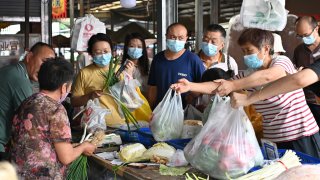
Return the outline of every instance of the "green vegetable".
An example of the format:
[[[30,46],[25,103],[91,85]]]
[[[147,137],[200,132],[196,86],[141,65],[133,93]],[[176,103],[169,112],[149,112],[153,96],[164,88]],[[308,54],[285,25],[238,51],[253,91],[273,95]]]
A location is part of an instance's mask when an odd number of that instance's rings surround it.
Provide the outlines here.
[[[67,174],[67,180],[81,180],[88,179],[87,172],[87,165],[88,167],[87,160],[87,156],[81,155],[76,160],[72,162],[68,169]]]
[[[105,77],[105,82],[104,89],[106,92],[110,92],[109,89],[109,88],[121,80],[117,77],[116,72],[117,66],[119,63],[120,58],[118,57],[115,58],[112,58],[109,64],[109,70],[105,74],[101,74]],[[122,101],[109,93],[105,93],[106,95],[110,95],[120,106],[120,108],[124,116],[128,129],[128,131],[130,131],[130,127],[129,123],[132,123],[138,130],[140,127],[136,119],[132,114],[129,109],[125,104],[121,102]]]
[[[159,171],[161,175],[165,175],[176,176],[182,175],[190,169],[190,167],[168,167],[164,165],[160,164],[160,168]]]

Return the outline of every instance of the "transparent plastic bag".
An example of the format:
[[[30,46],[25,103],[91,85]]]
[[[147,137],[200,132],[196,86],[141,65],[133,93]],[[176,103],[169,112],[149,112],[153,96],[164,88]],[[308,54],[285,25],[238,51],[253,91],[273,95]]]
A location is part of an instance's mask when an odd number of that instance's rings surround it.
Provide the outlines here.
[[[240,19],[244,27],[251,28],[257,28],[272,31],[281,31],[285,28],[287,21],[287,16],[288,12],[285,8],[285,0],[243,0],[240,13]]]
[[[178,149],[173,155],[169,161],[167,165],[173,167],[187,166],[188,164],[187,160],[185,158],[183,150]]]
[[[187,120],[201,120],[202,118],[202,113],[197,109],[193,106],[189,104],[188,104],[185,109],[184,112],[184,119]]]
[[[81,124],[84,128],[85,124],[86,124],[88,131],[93,132],[95,132],[97,129],[106,130],[105,114],[106,115],[111,113],[111,111],[110,110],[100,106],[99,98],[98,100],[97,98],[93,100],[89,100],[87,103],[86,109],[81,119]]]
[[[182,102],[181,95],[179,94],[175,91],[170,88],[169,89],[162,100],[154,110],[153,112],[153,116],[150,124],[151,130],[156,141],[165,141],[173,139],[177,139],[181,137],[181,134],[183,129],[184,111],[182,106]]]
[[[235,178],[245,174],[253,167],[258,165],[262,165],[263,161],[263,156],[255,136],[253,128],[247,116],[242,108],[237,109],[233,109],[230,104],[230,97],[224,97],[214,96],[213,105],[209,115],[208,121],[206,123],[199,134],[188,143],[184,150],[185,156],[188,162],[194,167],[204,173],[208,174],[212,177],[220,179],[226,179]]]
[[[114,85],[110,88],[110,93],[113,95],[123,103],[132,111],[142,106],[144,102],[140,97],[136,89],[137,86],[140,86],[140,84],[136,79],[132,79],[124,78],[124,79]]]

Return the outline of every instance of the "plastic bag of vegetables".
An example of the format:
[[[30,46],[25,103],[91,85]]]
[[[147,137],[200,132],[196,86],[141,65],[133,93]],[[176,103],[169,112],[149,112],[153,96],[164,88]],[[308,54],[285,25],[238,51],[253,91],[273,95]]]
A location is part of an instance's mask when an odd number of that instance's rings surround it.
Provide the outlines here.
[[[183,129],[184,111],[182,106],[182,102],[181,95],[176,92],[170,88],[169,88],[167,92],[162,100],[154,110],[153,112],[153,116],[150,124],[151,130],[156,141],[166,141],[168,140],[181,138],[180,137]]]
[[[143,156],[149,159],[153,162],[164,164],[166,164],[172,157],[175,154],[176,150],[175,148],[167,144],[167,143],[162,142],[160,143],[154,144],[151,148],[144,152]]]
[[[252,126],[242,107],[238,109],[233,109],[230,104],[230,97],[224,97],[214,96],[213,105],[209,115],[208,121],[206,123],[199,134],[188,143],[184,150],[185,156],[187,160],[192,166],[209,175],[215,178],[222,179],[236,178],[248,172],[253,167],[257,165],[262,165],[263,161],[263,156],[260,149]]]
[[[135,79],[129,79],[126,77],[112,86],[111,86],[109,90],[111,94],[117,98],[124,104],[132,111],[140,107],[144,103],[142,99],[140,97],[136,89],[137,86],[140,86],[140,83]]]

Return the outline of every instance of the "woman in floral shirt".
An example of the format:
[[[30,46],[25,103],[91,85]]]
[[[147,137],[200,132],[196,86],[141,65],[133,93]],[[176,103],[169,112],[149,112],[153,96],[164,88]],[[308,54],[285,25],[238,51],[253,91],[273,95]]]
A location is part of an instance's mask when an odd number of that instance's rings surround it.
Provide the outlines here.
[[[38,74],[40,88],[40,92],[33,95],[25,100],[20,106],[13,120],[13,138],[12,159],[17,165],[17,169],[20,176],[24,179],[65,179],[65,174],[66,166],[83,153],[87,155],[91,155],[95,149],[95,145],[86,142],[74,148],[71,146],[71,132],[69,122],[65,108],[61,104],[70,91],[73,77],[73,68],[71,64],[64,60],[56,59],[50,59],[43,63]]]

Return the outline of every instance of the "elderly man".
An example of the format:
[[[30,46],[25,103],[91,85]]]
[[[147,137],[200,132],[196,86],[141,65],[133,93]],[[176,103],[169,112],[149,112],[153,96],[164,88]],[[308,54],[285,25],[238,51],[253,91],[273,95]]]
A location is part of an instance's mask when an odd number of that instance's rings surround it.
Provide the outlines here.
[[[206,68],[206,69],[215,68],[220,68],[227,72],[233,71],[234,74],[229,74],[232,75],[237,75],[238,73],[238,67],[236,62],[231,56],[224,53],[222,51],[225,45],[226,32],[224,28],[218,24],[210,24],[206,29],[203,36],[201,50],[199,53],[199,56],[203,63]]]
[[[166,41],[167,49],[163,51],[158,53],[153,59],[149,75],[148,83],[149,87],[148,94],[148,99],[151,107],[154,108],[163,98],[165,94],[170,87],[170,85],[178,81],[178,79],[185,78],[193,82],[200,82],[201,76],[205,69],[201,61],[197,55],[184,48],[187,38],[187,30],[185,26],[179,23],[173,23],[167,28],[166,35]],[[183,102],[185,106],[185,100],[186,94],[182,94]]]
[[[10,139],[12,126],[12,121],[14,113],[17,109],[22,101],[33,94],[32,81],[38,82],[38,72],[42,63],[48,58],[56,57],[53,49],[50,45],[43,43],[39,42],[34,45],[30,50],[30,51],[25,57],[23,61],[16,64],[6,66],[0,69],[0,80],[1,84],[0,89],[0,97],[1,101],[0,106],[0,160],[7,159],[7,154],[5,148],[8,143]]]

